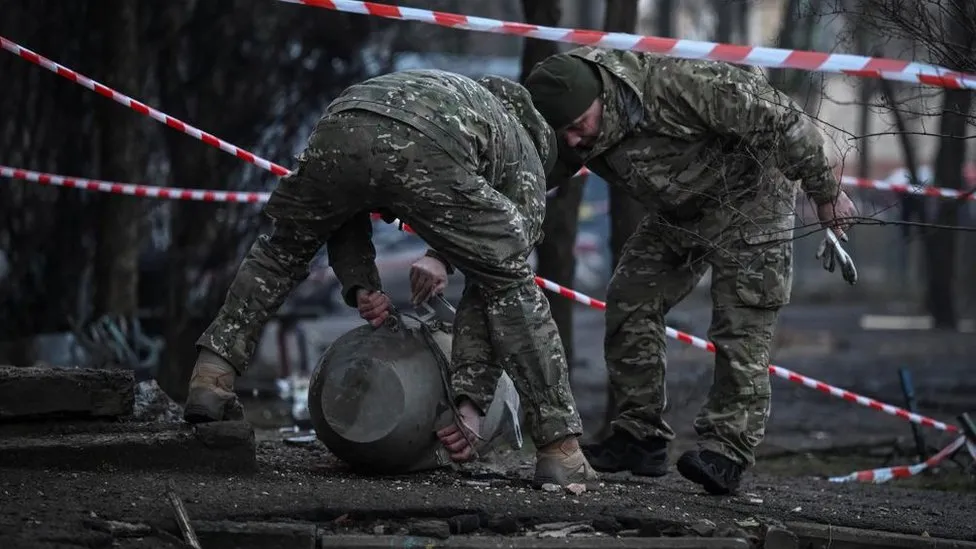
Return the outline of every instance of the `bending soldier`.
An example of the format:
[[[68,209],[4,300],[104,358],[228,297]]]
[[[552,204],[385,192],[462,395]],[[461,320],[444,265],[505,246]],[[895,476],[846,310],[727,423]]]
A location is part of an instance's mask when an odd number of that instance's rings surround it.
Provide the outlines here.
[[[754,451],[763,438],[770,408],[769,352],[779,309],[789,302],[792,279],[792,232],[794,223],[795,179],[816,205],[820,221],[841,228],[834,220],[854,215],[853,206],[831,172],[818,129],[795,103],[767,83],[759,73],[727,64],[585,47],[550,57],[537,65],[525,81],[537,108],[558,134],[560,159],[549,177],[551,187],[562,183],[584,165],[643,204],[648,213],[626,243],[608,288],[605,349],[610,385],[619,408],[609,438],[583,450],[597,471],[630,471],[637,475],[660,476],[667,472],[667,448],[675,433],[662,417],[665,406],[665,314],[688,295],[711,266],[712,320],[708,335],[716,347],[714,379],[707,401],[693,424],[699,436],[698,449],[684,453],[677,462],[678,472],[715,495],[735,491],[745,470],[754,464]]]
[[[439,261],[465,273],[466,285],[454,325],[453,362],[497,363],[509,373],[521,395],[529,431],[538,450],[534,484],[587,485],[598,478],[580,451],[581,422],[569,386],[565,354],[545,298],[535,284],[527,258],[540,237],[545,205],[545,174],[554,161],[555,134],[533,107],[527,91],[516,83],[494,77],[477,82],[457,74],[432,70],[414,70],[383,75],[349,87],[333,101],[311,135],[295,172],[283,178],[271,196],[264,212],[275,221],[272,233],[260,236],[243,261],[216,318],[196,343],[200,351],[191,381],[184,419],[193,423],[240,416],[240,406],[232,390],[235,377],[244,373],[264,324],[295,285],[308,274],[308,263],[322,244],[326,244],[330,263],[341,283],[346,304],[358,308],[362,317],[378,327],[389,314],[390,301],[382,292],[371,237],[370,211],[384,211],[387,220],[399,217],[433,248],[423,261]],[[447,445],[455,461],[470,458],[470,449],[455,442]],[[478,434],[477,416],[458,419],[470,434]],[[480,413],[466,399],[464,409]],[[485,382],[493,388],[498,375]]]

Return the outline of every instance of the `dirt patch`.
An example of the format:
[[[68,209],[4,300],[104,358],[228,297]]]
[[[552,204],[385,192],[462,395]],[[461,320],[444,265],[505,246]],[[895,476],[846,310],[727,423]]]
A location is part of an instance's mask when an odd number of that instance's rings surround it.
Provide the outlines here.
[[[74,547],[78,546],[171,547],[176,526],[165,492],[171,479],[194,521],[289,522],[312,524],[338,531],[376,535],[380,526],[385,536],[410,531],[419,521],[430,520],[471,524],[469,516],[478,516],[478,532],[524,536],[553,523],[585,523],[596,532],[668,535],[667,528],[685,529],[709,524],[743,528],[736,524],[807,522],[976,541],[970,518],[976,510],[976,495],[971,491],[951,493],[907,488],[903,484],[875,485],[832,484],[812,477],[787,478],[763,472],[761,466],[745,480],[739,496],[722,498],[708,496],[673,472],[662,479],[646,480],[623,475],[605,475],[602,490],[577,496],[536,491],[529,486],[530,464],[513,455],[505,465],[392,477],[369,477],[353,475],[318,443],[299,447],[268,439],[257,444],[258,470],[250,475],[223,475],[173,472],[0,470],[0,498],[17,504],[0,508],[0,547]],[[118,537],[90,526],[92,518],[151,526],[153,534],[143,538]]]

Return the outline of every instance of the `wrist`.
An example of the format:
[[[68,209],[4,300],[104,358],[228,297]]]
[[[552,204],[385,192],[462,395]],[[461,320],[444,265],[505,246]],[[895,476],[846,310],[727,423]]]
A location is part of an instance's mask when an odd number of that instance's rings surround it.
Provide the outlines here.
[[[443,264],[448,275],[455,273],[452,265],[439,253],[432,249],[428,249],[425,253],[425,257],[430,257],[437,260]]]

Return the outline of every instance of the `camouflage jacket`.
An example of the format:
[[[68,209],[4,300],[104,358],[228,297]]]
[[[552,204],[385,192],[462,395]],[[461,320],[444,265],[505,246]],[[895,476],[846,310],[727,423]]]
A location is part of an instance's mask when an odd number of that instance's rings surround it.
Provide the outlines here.
[[[613,185],[620,186],[650,209],[674,214],[679,218],[696,215],[706,201],[725,203],[759,195],[763,184],[788,185],[786,180],[800,180],[803,190],[819,204],[832,200],[839,188],[823,150],[823,139],[812,120],[789,97],[772,87],[759,72],[724,63],[673,58],[653,54],[583,47],[568,52],[599,67],[603,85],[604,117],[601,134],[590,150],[571,150],[560,140],[559,161],[549,180],[553,185],[585,165]]]
[[[327,107],[327,115],[353,110],[363,110],[389,117],[415,128],[433,140],[461,166],[485,178],[490,186],[509,197],[526,195],[510,191],[507,187],[520,181],[515,175],[516,171],[528,168],[522,160],[525,149],[536,149],[546,173],[556,161],[556,145],[554,133],[533,105],[528,91],[517,83],[500,77],[488,76],[476,81],[459,74],[433,69],[418,69],[385,74],[348,87]],[[428,250],[426,255],[438,258],[453,273],[453,267],[436,250]],[[541,196],[538,204],[526,205],[538,211],[540,219],[544,215],[545,201]],[[389,223],[396,217],[384,209],[379,209],[383,219]],[[538,173],[539,182],[545,180],[545,173]]]
[[[485,85],[462,75],[439,70],[419,69],[386,74],[349,87],[328,106],[327,113],[336,113],[351,110],[365,110],[390,117],[416,128],[435,141],[459,163],[485,178],[492,187],[502,190],[508,175],[505,168],[520,160],[520,145],[528,139],[547,152],[554,140],[548,127],[533,107],[527,113],[522,106],[532,104],[528,92],[511,82],[506,86],[496,77],[482,79]],[[524,91],[524,100],[515,96]],[[541,158],[544,164],[549,159]]]

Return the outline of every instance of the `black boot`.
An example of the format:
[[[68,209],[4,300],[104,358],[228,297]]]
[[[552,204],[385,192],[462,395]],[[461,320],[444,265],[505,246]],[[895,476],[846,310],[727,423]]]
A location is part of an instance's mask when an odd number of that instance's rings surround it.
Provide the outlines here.
[[[641,476],[660,477],[667,473],[668,460],[667,449],[667,441],[661,438],[637,439],[627,432],[614,429],[610,437],[600,443],[582,446],[583,453],[595,470],[602,472],[614,472],[629,471],[635,475]]]
[[[693,450],[684,453],[679,459],[676,465],[679,473],[687,479],[703,486],[708,493],[714,495],[725,495],[733,493],[739,486],[745,467],[722,455],[708,450]]]

